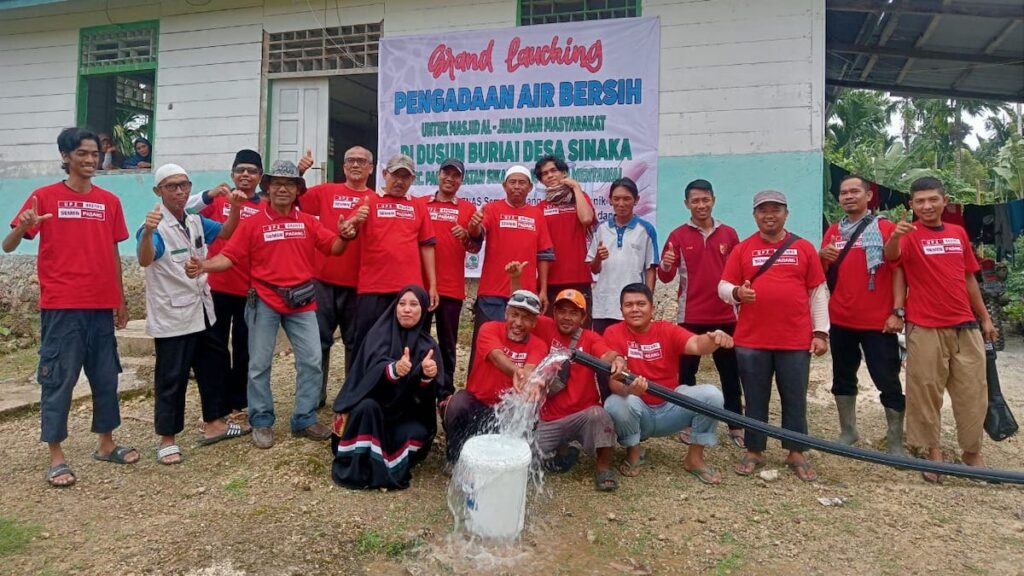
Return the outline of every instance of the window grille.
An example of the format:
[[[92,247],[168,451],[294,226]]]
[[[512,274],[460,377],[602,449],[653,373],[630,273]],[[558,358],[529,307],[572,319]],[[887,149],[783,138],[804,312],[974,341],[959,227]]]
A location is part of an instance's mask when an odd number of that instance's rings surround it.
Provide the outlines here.
[[[275,33],[269,35],[269,73],[277,73],[354,70],[377,67],[382,23],[373,23]]]
[[[142,67],[149,65],[155,67],[157,60],[158,29],[146,23],[135,25],[83,29],[81,35],[81,52],[80,65],[82,73],[101,73],[113,67]]]
[[[520,25],[531,25],[617,18],[634,17],[639,16],[639,0],[520,0]]]

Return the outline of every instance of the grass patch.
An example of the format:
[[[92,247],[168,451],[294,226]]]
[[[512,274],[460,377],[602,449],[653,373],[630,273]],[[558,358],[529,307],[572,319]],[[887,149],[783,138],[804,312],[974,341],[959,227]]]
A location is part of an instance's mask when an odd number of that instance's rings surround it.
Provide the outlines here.
[[[239,498],[243,498],[247,495],[248,485],[248,481],[243,478],[237,478],[231,480],[224,485],[224,490],[233,496]]]
[[[33,524],[28,524],[20,522],[12,518],[0,516],[0,557],[12,555],[21,551],[41,530],[40,526]]]
[[[361,533],[356,541],[356,552],[361,556],[383,555],[391,559],[396,559],[400,558],[420,545],[422,541],[417,537],[405,539],[401,538],[391,539],[387,538],[375,530],[368,530]]]
[[[723,576],[733,573],[744,565],[744,555],[742,551],[734,549],[726,556],[717,562],[715,568],[715,576]]]

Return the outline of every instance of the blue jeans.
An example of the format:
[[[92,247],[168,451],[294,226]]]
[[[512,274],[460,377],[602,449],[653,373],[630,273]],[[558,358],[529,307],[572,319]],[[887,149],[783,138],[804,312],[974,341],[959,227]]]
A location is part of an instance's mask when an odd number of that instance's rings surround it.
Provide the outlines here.
[[[687,427],[692,427],[691,444],[710,446],[717,444],[717,420],[700,414],[668,402],[653,406],[646,404],[641,397],[633,395],[623,396],[612,394],[605,402],[605,408],[612,419],[619,443],[626,447],[631,447],[648,438],[668,436],[682,430]],[[676,387],[675,392],[719,408],[724,406],[724,399],[721,391],[716,387],[711,385],[683,386]]]
[[[296,372],[296,388],[291,427],[293,431],[303,430],[317,422],[315,411],[320,398],[322,374],[321,367],[321,350],[318,324],[314,310],[281,315],[257,298],[254,303],[246,306],[245,317],[249,330],[248,348],[249,353],[248,383],[247,388],[249,420],[253,427],[272,427],[275,419],[271,382],[271,368],[279,326],[283,327],[294,352]]]

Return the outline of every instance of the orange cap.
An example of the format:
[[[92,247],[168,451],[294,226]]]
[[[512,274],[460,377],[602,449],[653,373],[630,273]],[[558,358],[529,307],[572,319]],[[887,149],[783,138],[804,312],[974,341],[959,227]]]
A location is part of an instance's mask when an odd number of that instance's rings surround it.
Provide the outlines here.
[[[583,294],[577,290],[573,289],[565,289],[558,293],[555,299],[555,303],[565,300],[570,302],[585,312],[587,311],[587,305],[586,300]]]

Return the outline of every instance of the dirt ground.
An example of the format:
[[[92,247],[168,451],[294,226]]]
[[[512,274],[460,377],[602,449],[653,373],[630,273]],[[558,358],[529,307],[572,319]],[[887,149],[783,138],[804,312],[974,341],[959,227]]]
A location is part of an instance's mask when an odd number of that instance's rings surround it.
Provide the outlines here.
[[[269,451],[256,450],[247,439],[200,448],[191,426],[180,440],[187,459],[182,466],[167,467],[156,464],[151,395],[124,400],[117,441],[141,448],[144,460],[130,467],[92,461],[95,439],[89,432],[91,409],[88,400],[72,409],[67,455],[80,480],[72,490],[51,490],[44,481],[45,447],[38,442],[38,411],[25,412],[0,420],[0,574],[85,574],[288,575],[309,574],[765,574],[1024,574],[1024,489],[948,478],[944,486],[927,485],[918,474],[812,453],[821,480],[810,485],[801,483],[782,465],[785,454],[775,442],[770,443],[768,468],[781,471],[777,481],[738,477],[730,471],[740,452],[725,443],[710,451],[710,464],[724,471],[725,483],[717,487],[702,486],[680,468],[683,446],[670,438],[648,441],[648,463],[636,479],[623,479],[618,493],[598,494],[592,489],[592,462],[585,459],[570,474],[547,477],[543,494],[532,496],[523,542],[508,548],[482,548],[452,534],[440,443],[416,472],[412,487],[404,492],[352,492],[332,484],[328,446],[290,437],[287,427],[294,373],[288,354],[275,360],[278,444]],[[830,367],[826,358],[813,361],[809,415],[811,433],[830,439],[838,432],[829,390]],[[1012,338],[1000,359],[1003,388],[1018,418],[1024,421],[1024,341]],[[884,437],[884,416],[868,377],[862,376],[859,417],[862,438],[871,442]],[[986,440],[985,455],[991,467],[1024,470],[1024,438],[1019,436],[1001,443]],[[199,419],[198,397],[193,387],[189,397],[188,422]],[[952,417],[944,413],[944,444],[953,451]],[[4,371],[32,371],[31,363],[3,361]],[[843,507],[823,507],[819,497],[845,497]],[[702,380],[718,381],[706,359]]]

